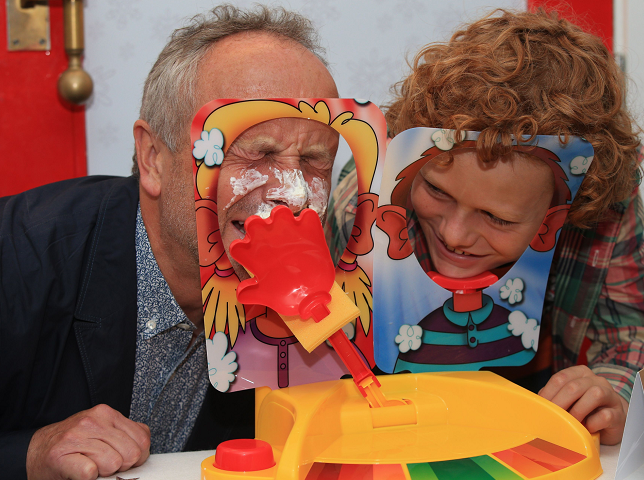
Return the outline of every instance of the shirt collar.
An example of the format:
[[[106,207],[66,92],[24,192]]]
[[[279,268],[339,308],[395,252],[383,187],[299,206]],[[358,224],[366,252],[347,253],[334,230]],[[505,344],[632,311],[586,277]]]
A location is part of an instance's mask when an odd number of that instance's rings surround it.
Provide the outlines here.
[[[175,299],[155,259],[143,221],[139,204],[137,212],[135,235],[135,241],[137,272],[137,334],[145,339],[150,338],[168,329],[176,326],[188,330],[196,330],[195,326],[187,317]]]
[[[465,312],[456,312],[453,308],[453,298],[449,298],[443,305],[443,311],[445,316],[450,322],[459,326],[464,327],[468,324],[468,320],[471,316],[473,322],[476,326],[488,318],[492,310],[494,304],[492,298],[487,295],[482,295],[482,302],[483,304],[481,308],[476,310]]]

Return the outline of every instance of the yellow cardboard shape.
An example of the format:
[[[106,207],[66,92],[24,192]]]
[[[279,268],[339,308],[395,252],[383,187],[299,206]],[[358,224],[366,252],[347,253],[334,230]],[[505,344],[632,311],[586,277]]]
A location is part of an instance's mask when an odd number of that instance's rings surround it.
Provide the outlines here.
[[[335,281],[330,292],[332,299],[327,307],[331,313],[321,321],[316,322],[311,318],[304,320],[300,317],[296,315],[294,316],[280,315],[287,326],[306,350],[310,353],[318,346],[334,333],[359,316],[360,312],[357,306],[351,301],[347,295]]]

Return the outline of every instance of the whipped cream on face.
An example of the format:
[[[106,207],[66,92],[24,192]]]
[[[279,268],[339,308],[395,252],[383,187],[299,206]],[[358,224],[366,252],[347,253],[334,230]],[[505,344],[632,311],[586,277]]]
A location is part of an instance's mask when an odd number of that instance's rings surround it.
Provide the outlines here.
[[[230,177],[230,183],[233,189],[233,197],[225,208],[227,209],[236,201],[238,197],[243,196],[255,189],[267,183],[268,179],[268,175],[264,175],[253,169],[246,169],[240,178]]]
[[[307,184],[309,203],[308,207],[316,212],[321,219],[323,218],[326,212],[328,204],[328,196],[329,194],[326,180],[316,177],[312,179],[311,184]]]
[[[302,171],[297,169],[284,171],[271,167],[270,171],[278,181],[281,186],[268,189],[266,196],[267,201],[259,204],[254,214],[264,219],[268,218],[273,208],[279,205],[278,201],[285,203],[297,211],[307,207],[315,211],[322,220],[326,212],[328,204],[328,189],[327,182],[323,179],[316,177],[311,180],[310,184],[305,181]],[[231,201],[228,206],[232,204],[238,196],[242,196],[268,182],[268,176],[251,169],[246,171],[241,179],[230,178],[235,196]]]
[[[263,203],[259,205],[257,211],[253,214],[262,218],[263,219],[267,219],[270,215],[271,212],[273,208],[275,208],[276,204],[272,203]]]
[[[266,199],[271,200],[278,200],[284,202],[296,210],[300,210],[307,204],[308,198],[308,186],[304,178],[302,171],[298,169],[281,171],[276,168],[271,170],[281,186],[269,189],[266,194]]]

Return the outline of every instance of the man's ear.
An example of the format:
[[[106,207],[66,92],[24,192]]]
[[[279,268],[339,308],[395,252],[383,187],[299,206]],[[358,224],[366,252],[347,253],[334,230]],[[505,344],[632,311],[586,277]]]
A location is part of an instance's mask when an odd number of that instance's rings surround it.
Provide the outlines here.
[[[159,197],[161,190],[161,179],[163,171],[163,155],[162,153],[165,148],[162,142],[156,137],[148,123],[140,119],[135,122],[133,129],[137,160],[140,176],[140,185],[151,197]]]

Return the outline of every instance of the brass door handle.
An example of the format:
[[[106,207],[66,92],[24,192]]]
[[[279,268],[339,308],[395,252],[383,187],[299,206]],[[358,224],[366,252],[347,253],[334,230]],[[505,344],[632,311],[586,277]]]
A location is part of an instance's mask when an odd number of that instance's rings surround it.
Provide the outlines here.
[[[81,59],[84,52],[84,35],[83,12],[83,4],[82,0],[64,0],[63,3],[65,42],[65,49],[68,56],[68,68],[61,75],[58,80],[58,90],[61,96],[68,101],[75,104],[83,104],[90,96],[93,89],[93,82],[90,76],[82,67]]]
[[[68,57],[68,69],[61,74],[58,80],[58,91],[65,100],[75,104],[83,104],[90,96],[93,89],[93,81],[87,72],[83,70],[81,61],[84,50],[83,0],[63,0],[64,26],[65,49]],[[8,51],[36,50],[45,51],[50,49],[49,22],[49,0],[6,0],[7,10]]]

